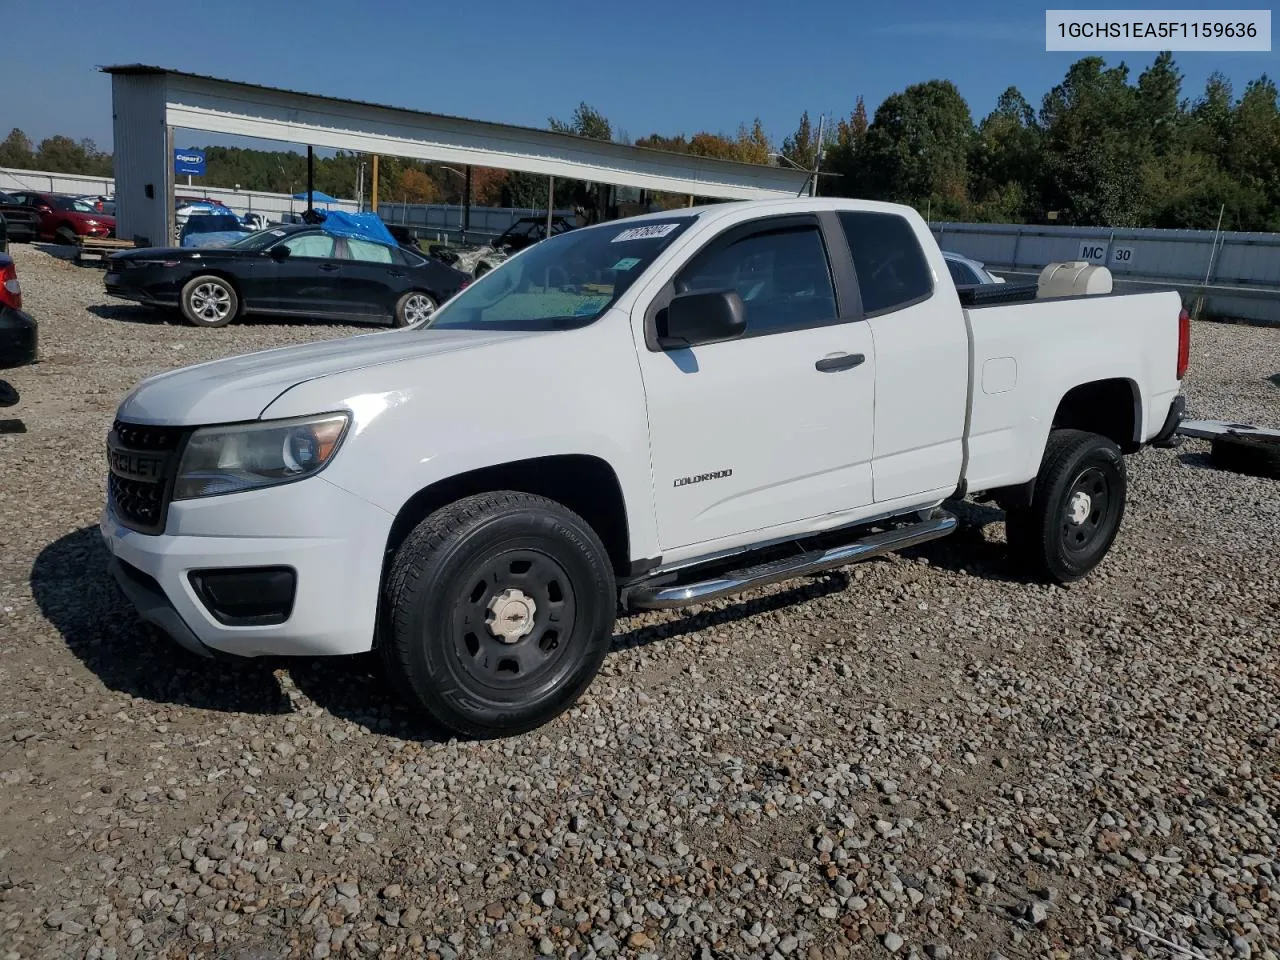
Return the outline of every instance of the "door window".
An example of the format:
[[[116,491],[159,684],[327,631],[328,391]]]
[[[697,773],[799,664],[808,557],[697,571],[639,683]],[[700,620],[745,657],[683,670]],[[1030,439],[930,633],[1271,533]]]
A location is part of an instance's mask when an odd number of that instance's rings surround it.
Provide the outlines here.
[[[698,256],[676,279],[676,292],[731,290],[738,292],[746,307],[746,336],[756,336],[820,325],[834,321],[838,314],[829,264],[819,227],[807,225],[752,233],[724,247],[713,248]]]
[[[333,258],[335,241],[333,237],[322,233],[296,235],[281,242],[289,249],[292,258],[324,259]]]

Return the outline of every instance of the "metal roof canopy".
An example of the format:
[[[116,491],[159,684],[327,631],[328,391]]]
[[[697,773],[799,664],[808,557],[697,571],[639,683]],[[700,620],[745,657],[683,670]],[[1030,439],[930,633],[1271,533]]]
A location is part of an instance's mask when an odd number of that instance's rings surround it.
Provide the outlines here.
[[[367,153],[522,171],[536,174],[721,199],[748,199],[797,196],[804,191],[809,173],[787,167],[750,164],[629,146],[526,127],[472,120],[238,82],[140,64],[100,67],[112,77],[117,149],[123,145],[126,163],[130,155],[147,148],[148,131],[153,131],[157,149],[165,131],[157,128],[155,112],[163,103],[163,126],[189,129]]]

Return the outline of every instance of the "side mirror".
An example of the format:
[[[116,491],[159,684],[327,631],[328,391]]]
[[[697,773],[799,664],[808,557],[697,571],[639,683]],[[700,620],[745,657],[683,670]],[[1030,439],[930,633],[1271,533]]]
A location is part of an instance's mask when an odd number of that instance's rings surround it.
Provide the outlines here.
[[[733,290],[691,292],[675,296],[666,309],[665,330],[659,330],[659,342],[663,347],[672,348],[690,347],[697,344],[737,338],[746,330],[746,307],[739,294]]]
[[[269,249],[268,254],[275,262],[281,262],[287,259],[291,254],[290,248],[282,244],[277,244]]]

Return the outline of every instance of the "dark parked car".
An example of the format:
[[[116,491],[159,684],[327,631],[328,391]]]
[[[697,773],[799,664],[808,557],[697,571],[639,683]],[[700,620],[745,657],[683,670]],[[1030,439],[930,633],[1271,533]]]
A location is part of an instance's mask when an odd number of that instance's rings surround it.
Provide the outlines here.
[[[117,253],[108,258],[105,286],[109,295],[153,306],[179,308],[188,322],[203,327],[221,327],[243,313],[357,320],[405,326],[427,319],[438,306],[465,286],[470,278],[446,265],[395,246],[327,232],[317,225],[282,225],[250,234],[229,246],[216,248],[144,248]]]
[[[78,237],[114,237],[116,225],[115,217],[96,211],[94,203],[74,197],[55,194],[24,191],[12,191],[11,196],[24,206],[34,209],[40,218],[39,239],[68,244],[75,243]]]
[[[6,193],[0,192],[0,214],[6,222],[8,242],[34,242],[38,237],[40,226],[40,214],[30,207],[22,204],[14,197]]]

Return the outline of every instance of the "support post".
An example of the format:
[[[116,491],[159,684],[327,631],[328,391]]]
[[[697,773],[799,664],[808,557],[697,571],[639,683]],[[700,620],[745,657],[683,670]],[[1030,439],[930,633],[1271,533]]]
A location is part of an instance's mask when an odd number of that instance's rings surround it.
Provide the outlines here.
[[[378,209],[378,191],[379,169],[379,156],[375,153],[372,158],[372,171],[371,175],[372,179],[371,192],[371,212],[376,214]]]
[[[314,147],[308,144],[307,151],[307,211],[313,210],[314,176]]]
[[[554,196],[555,176],[549,176],[549,184],[548,201],[546,225],[546,238],[550,238],[551,234],[554,205]]]
[[[465,166],[462,228],[460,241],[466,244],[466,237],[470,227],[470,213],[472,202],[472,165]]]
[[[166,151],[167,161],[165,166],[164,189],[165,230],[167,244],[177,244],[176,211],[174,196],[175,175],[174,162],[175,139],[174,128],[170,125],[166,125]]]

